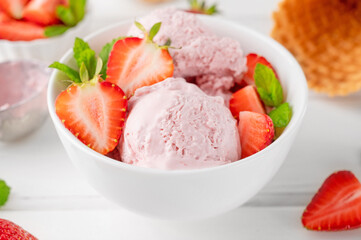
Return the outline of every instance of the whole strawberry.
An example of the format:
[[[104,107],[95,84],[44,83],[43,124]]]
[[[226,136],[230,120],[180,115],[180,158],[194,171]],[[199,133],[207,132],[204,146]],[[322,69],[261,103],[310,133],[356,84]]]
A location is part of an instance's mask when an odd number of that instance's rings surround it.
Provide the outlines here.
[[[20,240],[37,240],[37,238],[36,238],[28,232],[26,231],[18,225],[12,222],[5,219],[0,219],[0,240],[11,240],[15,239]]]

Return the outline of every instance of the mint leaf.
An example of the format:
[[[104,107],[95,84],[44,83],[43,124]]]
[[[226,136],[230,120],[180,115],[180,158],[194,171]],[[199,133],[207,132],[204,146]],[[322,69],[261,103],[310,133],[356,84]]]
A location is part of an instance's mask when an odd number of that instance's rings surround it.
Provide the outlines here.
[[[75,59],[79,68],[81,67],[82,63],[84,63],[88,71],[89,75],[89,79],[93,79],[96,69],[96,58],[95,51],[91,49],[87,43],[81,39],[76,37],[73,49]]]
[[[80,77],[78,72],[75,70],[71,68],[64,64],[58,62],[54,62],[48,67],[52,68],[57,69],[65,73],[70,79],[71,80],[76,83],[81,83]]]
[[[62,5],[58,5],[56,9],[56,14],[57,16],[65,25],[70,26],[75,26],[77,23],[77,21],[71,9],[66,7]]]
[[[161,26],[161,22],[157,22],[159,23],[154,24],[150,30],[149,33],[149,39],[152,41],[154,37],[159,31]]]
[[[10,194],[10,188],[6,183],[4,180],[0,180],[0,207],[4,205],[5,205],[6,201],[7,202],[9,194]]]
[[[292,110],[288,103],[287,102],[280,105],[275,109],[270,112],[269,115],[272,120],[275,127],[282,128],[287,126],[291,119],[292,115]]]
[[[69,29],[69,27],[62,25],[55,25],[47,27],[46,26],[44,33],[46,37],[52,37],[56,36],[61,35]]]
[[[69,0],[69,5],[72,12],[74,16],[77,23],[81,21],[84,18],[86,5],[86,0]]]
[[[283,92],[282,87],[280,83],[277,79],[272,69],[262,64],[258,63],[255,68],[254,78],[258,93],[259,93],[262,100],[267,106],[277,107],[278,106],[283,102]]]
[[[117,41],[126,38],[124,37],[121,37],[114,39],[110,42],[104,45],[100,53],[99,52],[99,56],[102,60],[103,64],[100,74],[101,74],[103,79],[106,79],[107,75],[106,75],[108,59],[111,51],[112,51],[114,45]]]

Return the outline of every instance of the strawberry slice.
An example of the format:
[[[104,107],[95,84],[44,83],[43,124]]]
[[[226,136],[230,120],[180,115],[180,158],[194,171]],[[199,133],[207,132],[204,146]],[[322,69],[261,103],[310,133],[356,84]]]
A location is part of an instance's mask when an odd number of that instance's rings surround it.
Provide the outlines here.
[[[117,145],[122,132],[127,106],[127,101],[121,88],[114,84],[109,82],[90,81],[89,83],[84,83],[80,85],[74,84],[71,85],[56,98],[56,113],[63,123],[78,139],[89,147],[102,154],[106,154],[114,149]]]
[[[60,0],[31,0],[27,6],[25,8],[23,12],[23,18],[31,22],[46,26],[48,25],[55,24],[59,22],[56,15],[56,7],[62,3],[62,1]]]
[[[254,74],[257,63],[260,63],[269,67],[273,70],[278,79],[277,74],[273,67],[272,66],[265,58],[254,53],[251,53],[247,55],[247,65],[248,69],[244,76],[243,81],[250,85],[254,85]]]
[[[242,151],[242,159],[256,153],[271,144],[274,136],[274,126],[272,120],[268,115],[264,114],[246,111],[239,112],[239,119],[238,128],[240,136],[241,147]]]
[[[247,86],[243,88],[234,93],[231,97],[229,106],[233,116],[237,119],[240,111],[249,111],[264,114],[266,113],[264,106],[255,87],[253,86]]]
[[[302,222],[305,227],[310,230],[325,231],[335,231],[351,229],[361,227],[361,184],[351,171],[340,171],[335,173],[334,173],[327,178],[317,193],[310,202],[303,214],[302,218]]]
[[[172,59],[168,51],[168,46],[159,46],[153,42],[153,38],[158,31],[152,29],[160,28],[160,22],[154,25],[148,34],[140,23],[135,24],[144,32],[144,39],[134,37],[130,37],[119,40],[115,43],[109,56],[107,72],[107,81],[114,83],[123,89],[127,97],[133,95],[134,91],[139,88],[144,86],[148,86],[164,80],[165,79],[172,76],[174,68]]]
[[[13,19],[9,17],[6,13],[1,10],[0,11],[0,23],[4,23],[6,22],[13,21]]]
[[[16,19],[21,19],[23,15],[23,10],[25,6],[29,0],[0,0],[0,10],[2,10],[10,16],[11,16]]]
[[[45,38],[44,31],[44,27],[39,26],[35,24],[29,22],[10,20],[5,20],[4,22],[0,20],[0,39],[6,39],[12,41],[29,41],[37,39]]]

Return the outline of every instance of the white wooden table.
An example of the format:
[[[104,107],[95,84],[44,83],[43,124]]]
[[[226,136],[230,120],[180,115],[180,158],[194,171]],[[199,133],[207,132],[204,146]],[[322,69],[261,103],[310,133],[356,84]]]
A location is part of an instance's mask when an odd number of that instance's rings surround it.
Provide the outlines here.
[[[243,206],[229,213],[207,220],[191,222],[168,222],[141,217],[120,208],[102,197],[89,186],[71,163],[66,154],[56,134],[50,119],[34,134],[20,141],[8,144],[0,143],[0,178],[5,179],[12,189],[9,201],[0,211],[0,218],[7,218],[19,224],[42,240],[73,239],[80,240],[105,239],[141,239],[170,240],[193,239],[197,240],[228,239],[290,239],[295,240],[302,239],[361,239],[361,229],[346,232],[330,233],[311,232],[304,229],[300,221],[301,215],[305,207],[326,177],[336,170],[346,169],[351,170],[361,179],[361,92],[348,97],[331,99],[311,92],[308,110],[301,130],[284,164],[273,180],[251,200]],[[250,2],[245,0],[221,0],[220,6],[224,16],[266,34],[270,31],[272,24],[270,15],[278,0],[259,0]],[[145,4],[134,0],[93,0],[94,20],[93,30],[126,18],[134,18],[158,6]],[[186,7],[184,1],[179,0],[166,4]]]

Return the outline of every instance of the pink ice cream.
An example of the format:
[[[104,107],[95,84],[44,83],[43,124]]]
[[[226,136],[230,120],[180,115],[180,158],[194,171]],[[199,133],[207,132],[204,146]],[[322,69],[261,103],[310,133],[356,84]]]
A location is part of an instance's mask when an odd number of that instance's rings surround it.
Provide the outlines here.
[[[216,166],[232,162],[240,159],[241,153],[240,142],[235,120],[228,109],[224,104],[222,97],[213,97],[207,95],[195,85],[188,83],[183,78],[170,78],[154,85],[136,90],[135,94],[129,101],[129,114],[125,126],[122,141],[118,148],[122,161],[134,165],[144,167],[170,170],[187,169],[196,169]]]
[[[161,45],[165,44],[169,38],[172,46],[179,49],[170,48],[169,50],[174,62],[174,77],[182,77],[188,79],[192,79],[203,91],[212,96],[217,95],[224,97],[226,99],[231,95],[229,91],[234,84],[242,78],[242,74],[246,71],[246,59],[238,41],[229,38],[217,36],[202,23],[195,14],[186,13],[186,12],[172,8],[166,8],[157,10],[138,20],[146,29],[150,29],[156,22],[162,22],[161,29],[154,39],[154,41]],[[134,24],[129,31],[127,35],[142,37],[142,33]]]

